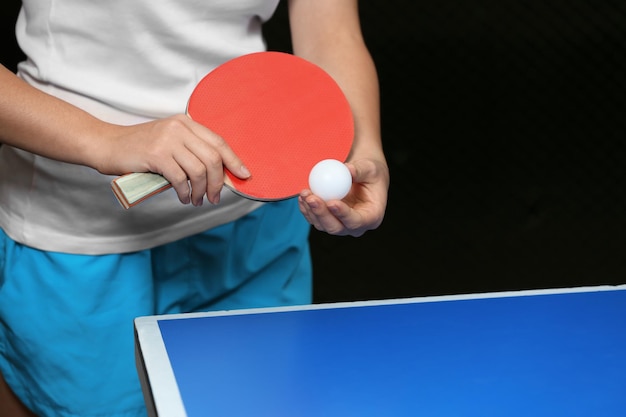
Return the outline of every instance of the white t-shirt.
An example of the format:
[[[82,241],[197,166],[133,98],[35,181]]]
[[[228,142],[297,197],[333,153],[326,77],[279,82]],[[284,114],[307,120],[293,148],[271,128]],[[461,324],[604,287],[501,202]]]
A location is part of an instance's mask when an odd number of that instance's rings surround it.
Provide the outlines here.
[[[18,74],[32,85],[73,104],[108,122],[129,125],[184,112],[188,97],[196,83],[213,68],[229,59],[266,48],[261,31],[261,24],[272,16],[279,0],[109,0],[100,2],[91,0],[25,0],[16,27],[17,40],[28,58],[18,66]],[[112,193],[110,183],[113,178],[86,167],[58,162],[4,145],[0,149],[0,226],[14,240],[39,249],[71,253],[100,254],[136,251],[170,242],[239,218],[263,204],[244,199],[225,189],[220,203],[214,206],[206,202],[201,208],[181,204],[173,190],[169,190],[128,210],[123,209]]]

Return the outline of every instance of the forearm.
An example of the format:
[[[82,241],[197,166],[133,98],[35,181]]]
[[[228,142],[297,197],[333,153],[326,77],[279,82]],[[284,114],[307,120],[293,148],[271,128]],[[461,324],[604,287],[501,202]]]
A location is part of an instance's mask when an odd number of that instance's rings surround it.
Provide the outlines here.
[[[76,107],[41,91],[29,85],[3,66],[0,66],[0,142],[49,158],[66,162],[97,167],[96,156],[103,154],[96,138],[101,136],[98,132],[110,126]]]
[[[289,4],[290,21],[294,53],[322,67],[337,81],[350,103],[355,120],[355,140],[351,157],[367,157],[384,160],[382,148],[380,128],[380,104],[378,79],[374,63],[361,35],[355,0],[291,0]]]
[[[74,106],[30,86],[0,65],[0,142],[49,158],[90,167],[104,174],[119,175],[130,172],[153,172],[163,175],[174,187],[182,203],[200,205],[205,194],[213,204],[218,202],[223,183],[224,166],[240,178],[246,178],[249,174],[243,167],[243,163],[221,137],[183,114],[132,125],[120,125],[105,122]]]

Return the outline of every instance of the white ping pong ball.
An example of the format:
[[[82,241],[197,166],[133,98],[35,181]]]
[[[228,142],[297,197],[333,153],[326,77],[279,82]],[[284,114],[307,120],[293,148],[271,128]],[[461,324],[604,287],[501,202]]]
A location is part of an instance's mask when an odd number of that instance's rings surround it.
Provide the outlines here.
[[[348,193],[352,185],[352,178],[349,170],[345,164],[338,160],[330,159],[326,159],[317,163],[310,172],[309,177],[309,187],[314,194],[326,201],[344,198]]]

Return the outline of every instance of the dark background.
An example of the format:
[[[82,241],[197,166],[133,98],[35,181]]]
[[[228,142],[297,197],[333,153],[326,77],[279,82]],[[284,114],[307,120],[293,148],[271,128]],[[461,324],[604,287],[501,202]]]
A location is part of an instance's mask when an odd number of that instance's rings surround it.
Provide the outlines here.
[[[530,0],[480,0],[469,2],[446,1],[370,0],[361,2],[362,28],[378,69],[381,86],[383,137],[392,177],[387,214],[381,227],[358,238],[329,236],[313,230],[311,240],[316,278],[315,293],[316,302],[359,300],[477,292],[626,283],[626,3],[621,0]],[[2,5],[2,63],[13,69],[20,55],[14,43],[13,22],[19,1],[7,0]],[[270,50],[290,50],[285,4],[265,27]]]

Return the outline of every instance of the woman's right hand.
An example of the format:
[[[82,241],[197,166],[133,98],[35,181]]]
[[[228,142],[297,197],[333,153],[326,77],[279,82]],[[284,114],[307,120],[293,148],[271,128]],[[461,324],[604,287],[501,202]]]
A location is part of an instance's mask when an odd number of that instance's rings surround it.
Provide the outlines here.
[[[172,185],[182,203],[201,206],[205,194],[209,202],[217,205],[224,182],[224,167],[241,179],[249,178],[250,174],[239,158],[220,136],[182,114],[130,126],[107,123],[73,105],[32,87],[0,64],[0,142],[58,161],[88,166],[108,175],[121,175],[133,172],[153,172],[164,176]]]
[[[131,172],[152,172],[164,176],[172,185],[182,203],[187,204],[191,202],[194,206],[202,205],[204,194],[212,205],[219,203],[221,190],[224,184],[224,167],[241,179],[249,178],[250,173],[236,154],[220,136],[183,114],[131,126],[117,126],[104,131],[103,136],[104,151],[94,164],[100,173],[115,175]]]

